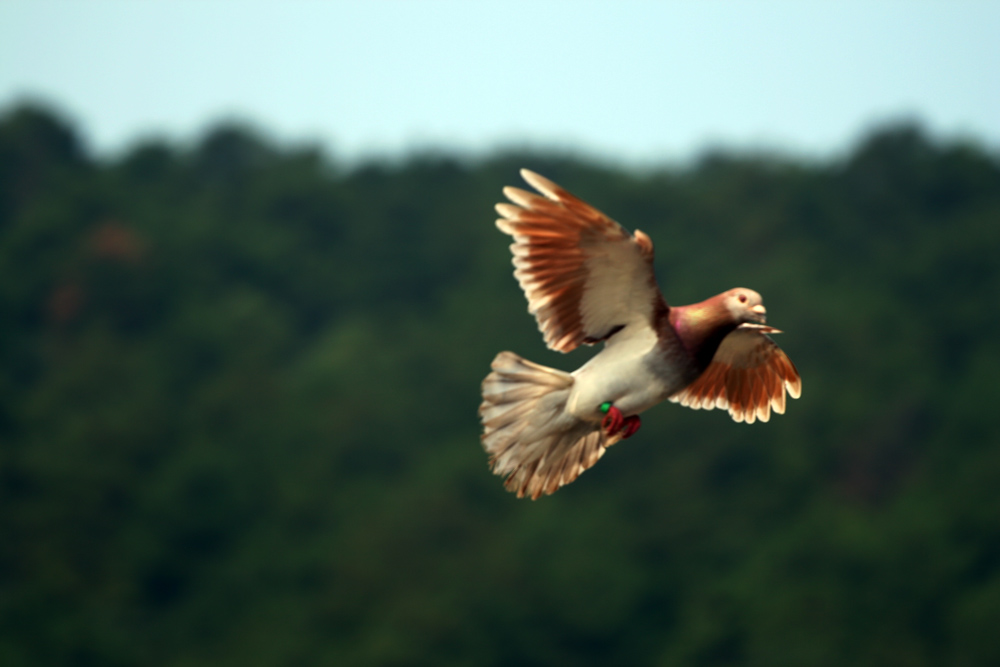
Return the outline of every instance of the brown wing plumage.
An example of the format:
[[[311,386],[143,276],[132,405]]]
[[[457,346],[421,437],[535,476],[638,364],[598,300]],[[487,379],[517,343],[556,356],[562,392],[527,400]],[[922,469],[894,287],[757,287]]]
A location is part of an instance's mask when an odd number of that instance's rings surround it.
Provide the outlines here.
[[[656,302],[662,298],[656,285],[652,267],[653,247],[649,237],[637,229],[634,236],[607,216],[543,177],[528,170],[521,170],[522,177],[544,196],[511,187],[504,188],[504,194],[512,203],[497,203],[497,228],[515,238],[511,246],[516,277],[529,302],[529,311],[535,316],[548,348],[567,353],[582,344],[591,344],[604,339],[618,330],[633,324],[651,326]]]
[[[797,370],[785,353],[766,334],[779,332],[773,328],[761,325],[743,324],[724,338],[708,367],[697,380],[680,392],[670,397],[671,401],[695,409],[727,409],[734,420],[740,422],[768,421],[772,410],[780,415],[785,412],[786,392],[794,399],[801,395],[801,380]]]

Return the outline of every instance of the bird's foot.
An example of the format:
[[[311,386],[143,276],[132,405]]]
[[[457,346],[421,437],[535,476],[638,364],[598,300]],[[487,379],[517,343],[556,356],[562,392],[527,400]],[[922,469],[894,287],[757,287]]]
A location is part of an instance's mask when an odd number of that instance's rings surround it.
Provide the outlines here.
[[[623,439],[627,439],[636,433],[639,429],[641,425],[640,418],[636,415],[628,416],[624,421],[624,425],[622,429],[622,435]]]
[[[628,438],[635,434],[641,426],[641,422],[637,414],[625,418],[620,409],[607,402],[600,406],[601,411],[606,414],[601,423],[602,428],[608,436],[614,435],[620,431],[623,439]]]
[[[625,419],[621,411],[610,403],[606,402],[601,405],[600,409],[605,415],[601,423],[601,427],[608,436],[615,434],[624,426]]]
[[[632,437],[642,424],[639,419],[639,415],[632,415],[628,417],[622,414],[622,411],[609,403],[601,403],[601,410],[604,414],[604,419],[601,420],[601,427],[609,437],[620,431],[623,439]]]

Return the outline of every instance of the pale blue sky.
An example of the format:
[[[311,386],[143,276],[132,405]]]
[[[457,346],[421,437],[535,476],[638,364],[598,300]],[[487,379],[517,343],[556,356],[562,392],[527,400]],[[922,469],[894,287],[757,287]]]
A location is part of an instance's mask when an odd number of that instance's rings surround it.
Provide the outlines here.
[[[74,1],[17,0],[0,3],[0,109],[28,96],[53,102],[78,124],[92,147],[113,154],[149,134],[190,142],[220,117],[247,119],[279,140],[318,140],[336,156],[349,159],[435,148],[475,154],[501,145],[557,147],[630,164],[682,160],[709,146],[776,149],[823,157],[844,150],[874,123],[900,117],[918,118],[939,135],[968,135],[1000,148],[1000,2],[963,2],[441,2],[372,0],[368,2]]]

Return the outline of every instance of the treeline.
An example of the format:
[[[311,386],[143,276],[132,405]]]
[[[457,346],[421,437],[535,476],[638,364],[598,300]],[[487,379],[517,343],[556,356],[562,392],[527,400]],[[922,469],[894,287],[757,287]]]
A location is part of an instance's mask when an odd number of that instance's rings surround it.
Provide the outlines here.
[[[929,138],[918,126],[890,126],[873,133],[842,158],[817,164],[771,155],[708,154],[690,166],[635,174],[566,156],[509,153],[470,164],[441,155],[345,168],[315,148],[279,146],[245,127],[218,126],[190,148],[152,139],[113,159],[95,159],[72,126],[48,109],[19,106],[0,115],[0,664],[7,665],[507,665],[980,665],[1000,662],[1000,432],[995,413],[1000,373],[1000,159],[979,145]],[[508,348],[542,363],[574,369],[590,352],[560,356],[545,350],[510,271],[508,239],[494,229],[492,206],[523,165],[548,176],[655,241],[657,275],[668,302],[687,303],[737,285],[759,290],[804,381],[804,396],[768,424],[736,425],[724,414],[664,405],[646,414],[642,431],[570,486],[538,502],[516,501],[489,472],[478,442],[478,386],[495,352]]]

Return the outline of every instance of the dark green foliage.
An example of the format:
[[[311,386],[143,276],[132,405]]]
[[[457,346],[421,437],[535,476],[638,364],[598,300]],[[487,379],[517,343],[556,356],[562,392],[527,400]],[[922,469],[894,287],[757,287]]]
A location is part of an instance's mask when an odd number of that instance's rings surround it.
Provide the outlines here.
[[[431,665],[982,665],[1000,661],[1000,431],[994,413],[1000,369],[1000,162],[974,145],[935,142],[911,125],[880,130],[837,163],[807,164],[777,157],[712,154],[691,168],[635,175],[570,159],[511,154],[473,165],[438,156],[341,170],[314,150],[280,148],[241,126],[219,127],[190,151],[153,141],[112,162],[91,159],[66,124],[43,109],[22,108],[0,120],[0,665],[102,665]],[[571,486],[535,503],[515,500],[489,472],[478,442],[478,387],[494,354],[504,348],[570,370],[588,357],[546,352],[510,272],[508,240],[494,229],[492,206],[521,165],[537,169],[655,240],[658,276],[669,301],[683,304],[740,284],[760,291],[804,380],[804,397],[766,425],[735,425],[726,415],[665,405],[646,414],[641,432]]]

